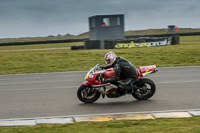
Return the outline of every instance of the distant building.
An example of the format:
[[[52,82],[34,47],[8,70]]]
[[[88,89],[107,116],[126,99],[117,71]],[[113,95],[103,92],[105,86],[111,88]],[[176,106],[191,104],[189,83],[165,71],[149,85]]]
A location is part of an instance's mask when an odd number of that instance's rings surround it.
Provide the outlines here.
[[[179,28],[174,25],[168,25],[168,32],[171,33],[179,32]]]
[[[94,47],[94,48],[98,48],[103,49],[105,48],[104,44],[104,40],[109,39],[123,39],[125,38],[124,31],[124,15],[122,14],[119,14],[115,15],[98,15],[89,17],[89,42],[88,40],[85,44],[87,49],[87,42],[89,46],[90,45],[97,45],[100,41],[100,44],[99,45]],[[95,44],[92,43],[95,42]]]

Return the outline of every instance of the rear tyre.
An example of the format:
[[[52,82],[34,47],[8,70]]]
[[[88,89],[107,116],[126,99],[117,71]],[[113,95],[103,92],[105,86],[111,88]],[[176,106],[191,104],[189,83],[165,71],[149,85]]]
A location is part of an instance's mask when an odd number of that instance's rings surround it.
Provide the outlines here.
[[[135,92],[133,94],[132,92],[132,96],[136,99],[141,100],[147,100],[153,96],[156,90],[156,86],[154,82],[153,81],[149,79],[144,78],[142,79],[141,79],[137,82],[135,84],[137,87]]]
[[[91,86],[85,85],[81,85],[78,90],[77,92],[77,96],[79,99],[81,101],[85,103],[92,103],[99,99],[100,95],[100,94],[101,93],[96,90]]]

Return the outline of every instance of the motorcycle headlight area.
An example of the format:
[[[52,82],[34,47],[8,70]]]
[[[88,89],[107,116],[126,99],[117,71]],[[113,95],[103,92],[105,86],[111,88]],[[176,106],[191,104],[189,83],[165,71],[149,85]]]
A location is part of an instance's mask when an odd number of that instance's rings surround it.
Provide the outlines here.
[[[90,74],[86,75],[85,79],[87,80],[89,78],[93,78],[94,76]]]

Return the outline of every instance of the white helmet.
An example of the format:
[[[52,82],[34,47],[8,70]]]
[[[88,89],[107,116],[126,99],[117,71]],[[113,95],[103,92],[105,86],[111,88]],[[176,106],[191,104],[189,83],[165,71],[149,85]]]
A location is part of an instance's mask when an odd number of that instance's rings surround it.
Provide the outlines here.
[[[107,65],[110,66],[114,63],[117,57],[117,56],[114,52],[110,51],[112,52],[108,52],[105,56],[105,60]]]

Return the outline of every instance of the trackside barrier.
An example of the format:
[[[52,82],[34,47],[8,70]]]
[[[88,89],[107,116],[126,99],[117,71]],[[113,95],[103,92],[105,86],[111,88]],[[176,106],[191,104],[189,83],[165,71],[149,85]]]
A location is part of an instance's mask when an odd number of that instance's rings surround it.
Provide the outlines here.
[[[18,42],[4,43],[0,43],[0,46],[6,46],[21,45],[26,45],[41,44],[56,43],[61,43],[76,42],[81,42],[89,40],[89,38],[85,38],[83,39],[77,39],[61,40],[52,40],[42,41],[38,41],[22,42]],[[191,36],[200,35],[200,32],[193,32],[189,33],[180,33],[166,34],[150,35],[142,35],[126,36],[125,38],[127,39],[141,37],[165,37],[180,36]]]
[[[153,37],[138,37],[140,38],[136,38],[121,40],[106,40],[104,41],[105,47],[105,49],[110,49],[127,48],[144,47],[162,46],[174,45],[176,42],[176,44],[180,42],[179,41],[175,41],[175,40],[179,40],[179,37],[160,38],[156,37],[157,38]]]
[[[141,37],[125,39],[120,39],[122,40],[116,39],[108,40],[104,40],[104,48],[107,49],[127,48],[142,47],[162,46],[165,46],[177,44],[179,43],[179,36],[174,36],[172,37]],[[100,49],[100,40],[86,40],[88,41],[84,41],[85,49]]]
[[[73,45],[72,47],[71,45],[71,50],[75,50],[84,49],[84,45]]]
[[[0,46],[7,46],[22,45],[29,45],[38,44],[42,44],[57,43],[62,43],[77,42],[82,42],[88,39],[89,38],[84,38],[86,39],[76,39],[62,40],[55,40],[41,41],[37,41],[23,42],[16,42],[4,43],[0,43]]]

